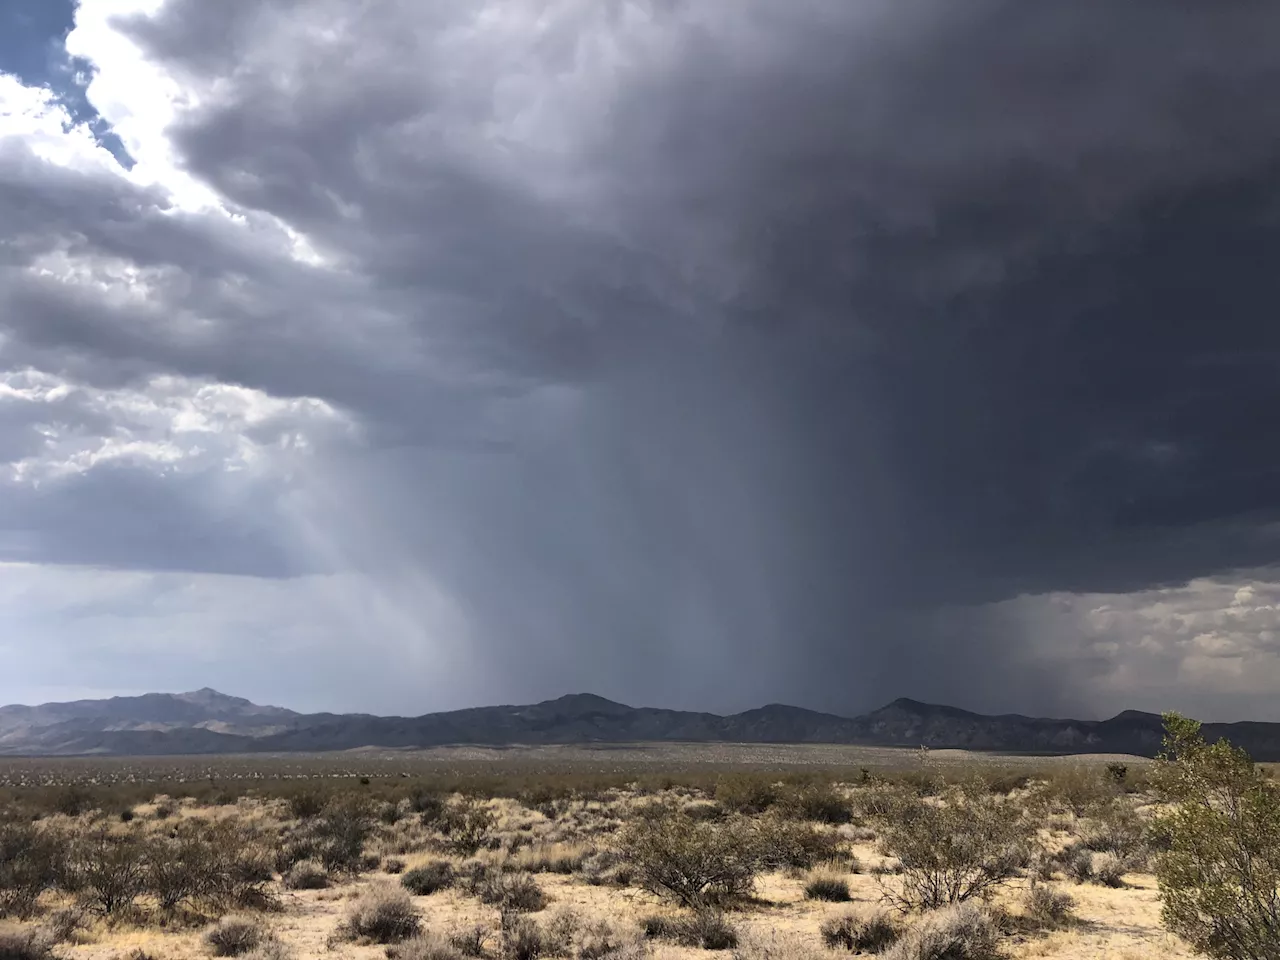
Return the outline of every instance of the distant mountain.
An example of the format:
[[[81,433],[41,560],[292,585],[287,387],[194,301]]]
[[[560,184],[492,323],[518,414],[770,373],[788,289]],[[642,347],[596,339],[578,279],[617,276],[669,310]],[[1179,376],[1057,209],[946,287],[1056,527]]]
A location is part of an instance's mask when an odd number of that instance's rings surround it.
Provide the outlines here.
[[[225,745],[224,736],[256,738],[278,733],[292,727],[302,715],[280,707],[259,705],[206,688],[183,694],[145,694],[140,696],[43,704],[38,706],[15,705],[0,707],[0,753],[141,753],[128,745],[154,743],[166,752],[219,752]],[[207,744],[208,750],[195,749]]]
[[[697,712],[632,707],[590,694],[578,694],[530,705],[480,707],[408,718],[350,714],[301,714],[204,689],[193,692],[0,708],[0,755],[156,755],[330,751],[362,747],[419,748],[447,745],[559,744],[664,741],[775,743],[836,743],[1030,753],[1124,753],[1153,756],[1162,741],[1160,716],[1128,710],[1106,721],[1036,718],[1017,715],[987,715],[902,698],[862,716],[849,718],[778,704],[727,716]],[[1249,750],[1257,760],[1280,761],[1280,723],[1205,724],[1206,735],[1213,739],[1224,736]]]

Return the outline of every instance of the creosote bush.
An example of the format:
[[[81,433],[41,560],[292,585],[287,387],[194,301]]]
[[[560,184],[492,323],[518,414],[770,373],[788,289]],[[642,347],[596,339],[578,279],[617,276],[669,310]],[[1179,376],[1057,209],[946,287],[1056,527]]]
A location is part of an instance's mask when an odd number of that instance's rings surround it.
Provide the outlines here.
[[[1030,862],[1034,826],[1015,802],[989,792],[979,780],[946,790],[938,802],[920,799],[900,807],[898,821],[890,823],[882,837],[883,852],[898,859],[900,866],[900,884],[886,886],[886,897],[906,908],[937,908],[983,896],[1015,875],[1017,870]]]
[[[1023,912],[1030,924],[1037,929],[1058,929],[1069,925],[1074,917],[1075,900],[1072,896],[1062,891],[1055,890],[1043,884],[1034,884],[1028,888],[1022,899]]]
[[[704,908],[682,916],[662,914],[653,914],[641,918],[639,924],[642,935],[649,940],[669,940],[684,946],[713,950],[730,949],[738,944],[738,932],[720,911]]]
[[[53,956],[52,948],[53,944],[39,930],[0,926],[0,960],[52,960]]]
[[[1225,960],[1274,960],[1280,953],[1280,789],[1255,766],[1247,753],[1223,740],[1211,745],[1204,740],[1198,723],[1175,714],[1166,714],[1164,749],[1150,778],[1166,806],[1152,827],[1164,851],[1155,865],[1166,926],[1207,955]]]
[[[694,820],[679,811],[668,811],[659,817],[634,820],[624,827],[618,839],[618,848],[622,858],[634,868],[637,881],[652,892],[669,897],[687,906],[698,908],[719,900],[750,895],[758,864],[753,839],[743,825],[735,822],[715,823]]]

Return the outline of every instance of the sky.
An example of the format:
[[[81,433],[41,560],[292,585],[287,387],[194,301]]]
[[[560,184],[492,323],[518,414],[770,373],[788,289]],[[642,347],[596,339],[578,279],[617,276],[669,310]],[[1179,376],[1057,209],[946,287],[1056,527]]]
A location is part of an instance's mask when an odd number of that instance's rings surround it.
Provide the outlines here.
[[[729,711],[780,701],[852,715],[903,695],[980,710],[1103,718],[1125,709],[1178,709],[1209,720],[1280,719],[1280,271],[1280,5],[1173,0],[857,0],[445,0],[356,4],[325,0],[8,0],[0,11],[0,659],[0,703],[206,687],[298,709],[408,714],[590,691],[635,704]]]

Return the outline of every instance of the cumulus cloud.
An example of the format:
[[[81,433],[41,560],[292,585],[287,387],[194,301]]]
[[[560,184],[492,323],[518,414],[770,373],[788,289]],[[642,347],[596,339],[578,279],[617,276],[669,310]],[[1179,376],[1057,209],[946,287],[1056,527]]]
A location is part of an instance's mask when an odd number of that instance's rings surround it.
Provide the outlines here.
[[[1274,270],[1280,76],[1274,46],[1280,11],[1192,3],[820,3],[534,0],[383,4],[82,0],[66,49],[96,67],[86,95],[137,163],[127,171],[47,93],[0,74],[0,555],[28,564],[90,564],[120,576],[229,577],[201,602],[345,577],[399,626],[325,634],[328,650],[386,631],[409,639],[386,652],[388,674],[448,649],[455,685],[480,700],[555,694],[574,684],[632,699],[728,708],[779,698],[850,711],[892,694],[973,696],[972,706],[1095,708],[1093,680],[1140,658],[1141,636],[1081,645],[1088,619],[1055,617],[1050,646],[1018,603],[1042,610],[1221,581],[1276,560],[1276,456],[1264,439],[1277,400]],[[1212,706],[1228,682],[1207,668],[1156,671],[1150,697],[1192,681]]]

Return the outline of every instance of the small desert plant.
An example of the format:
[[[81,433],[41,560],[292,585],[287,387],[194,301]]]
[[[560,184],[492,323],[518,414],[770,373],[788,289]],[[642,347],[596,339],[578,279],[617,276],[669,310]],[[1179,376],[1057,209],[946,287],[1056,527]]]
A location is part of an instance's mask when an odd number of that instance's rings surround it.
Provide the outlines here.
[[[757,859],[752,840],[738,824],[718,824],[694,820],[679,812],[671,811],[658,818],[631,821],[619,836],[618,847],[623,859],[634,867],[639,882],[653,892],[668,896],[688,906],[700,907],[717,898],[742,896],[749,893],[754,883]]]
[[[351,907],[342,928],[342,934],[349,939],[357,939],[386,944],[406,940],[418,933],[420,926],[420,917],[406,892],[388,884],[371,887],[359,897]]]
[[[1037,929],[1056,929],[1066,926],[1072,921],[1075,899],[1065,892],[1055,890],[1042,884],[1035,884],[1028,888],[1023,898],[1023,911],[1028,921]]]
[[[486,956],[482,953],[476,954],[466,954],[448,940],[434,933],[423,933],[386,949],[386,956],[391,960],[462,960],[469,956]]]
[[[89,927],[89,918],[83,908],[76,906],[68,906],[55,909],[45,920],[43,926],[49,940],[55,944],[73,942],[82,937]]]
[[[382,868],[385,873],[392,875],[399,875],[404,872],[406,865],[403,859],[392,857],[388,857],[382,863]]]
[[[293,955],[289,948],[282,942],[273,938],[266,939],[244,956],[244,960],[293,960]]]
[[[363,806],[357,803],[328,805],[320,816],[311,821],[306,836],[313,843],[318,858],[328,871],[357,872],[363,865],[363,847],[372,830],[372,826]]]
[[[1067,877],[1079,884],[1091,881],[1094,877],[1094,855],[1083,846],[1073,845],[1062,850],[1056,858],[1062,865],[1063,871]]]
[[[719,911],[708,909],[699,909],[686,916],[676,916],[661,914],[654,914],[643,917],[639,922],[641,933],[647,939],[671,940],[684,946],[699,947],[710,950],[729,949],[737,944],[737,931]]]
[[[999,946],[999,929],[992,917],[978,905],[968,901],[926,914],[917,924],[906,932],[896,943],[881,954],[883,960],[997,960],[1004,956]]]
[[[533,960],[550,955],[541,930],[533,920],[516,912],[504,910],[500,915],[498,954],[501,960]]]
[[[881,841],[886,853],[897,858],[901,867],[901,885],[896,889],[886,887],[886,897],[907,908],[936,908],[982,896],[1014,876],[1017,869],[1028,862],[1034,828],[1013,802],[990,793],[979,781],[948,790],[940,803],[920,800],[902,810],[901,819],[890,826]]]
[[[329,884],[329,877],[321,864],[311,860],[304,860],[293,865],[283,877],[283,885],[286,889],[295,890],[313,890],[326,888]]]
[[[1095,856],[1093,860],[1093,881],[1106,887],[1119,888],[1124,886],[1123,877],[1127,870],[1124,860],[1112,853],[1103,853]]]
[[[901,927],[886,913],[878,913],[865,920],[851,913],[829,919],[822,924],[820,933],[824,943],[830,948],[846,950],[857,953],[881,953],[901,937]]]
[[[429,895],[452,886],[455,881],[455,873],[451,863],[444,860],[437,860],[405,872],[400,881],[404,888],[416,895]]]
[[[37,930],[5,927],[0,929],[0,960],[52,960],[52,943]]]
[[[805,887],[805,895],[807,899],[835,902],[849,902],[852,898],[848,883],[844,878],[829,874],[820,874],[810,878]]]
[[[471,891],[484,903],[497,905],[508,911],[515,912],[537,912],[545,908],[547,899],[537,882],[532,877],[525,875],[503,873],[499,871],[490,870],[485,872],[474,882],[470,884]]]
[[[265,932],[259,923],[253,918],[240,916],[229,916],[221,919],[204,934],[204,941],[216,956],[225,957],[237,957],[245,955],[262,943],[265,938]]]

